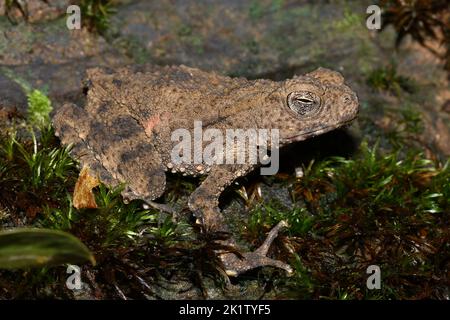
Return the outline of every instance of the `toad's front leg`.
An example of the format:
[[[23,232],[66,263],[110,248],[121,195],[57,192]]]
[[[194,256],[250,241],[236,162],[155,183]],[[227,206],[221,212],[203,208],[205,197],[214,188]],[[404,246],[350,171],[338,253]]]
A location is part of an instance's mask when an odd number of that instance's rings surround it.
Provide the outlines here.
[[[198,188],[194,191],[189,200],[189,207],[196,216],[199,223],[203,224],[206,230],[220,232],[229,232],[228,228],[220,211],[218,206],[219,202],[219,197],[224,188],[233,182],[235,178],[246,173],[251,168],[243,165],[239,166],[224,165],[219,167],[214,168],[209,175]],[[268,250],[271,244],[278,234],[281,229],[287,225],[282,221],[275,227],[270,232],[263,244],[256,251],[242,253],[240,257],[233,253],[222,251],[216,251],[223,263],[226,273],[230,276],[237,276],[249,270],[265,266],[271,266],[283,269],[289,274],[293,272],[292,268],[288,265],[280,261],[267,257]],[[231,238],[221,241],[221,244],[238,248],[236,242]]]

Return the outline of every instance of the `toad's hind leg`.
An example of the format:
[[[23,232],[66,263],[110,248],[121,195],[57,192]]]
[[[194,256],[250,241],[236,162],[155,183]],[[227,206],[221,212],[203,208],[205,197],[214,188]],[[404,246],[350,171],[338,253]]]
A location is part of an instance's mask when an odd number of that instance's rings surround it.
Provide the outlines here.
[[[74,105],[69,104],[60,109],[54,119],[55,129],[59,134],[63,143],[68,143],[76,141],[73,152],[81,162],[83,166],[87,166],[92,174],[99,175],[102,182],[114,187],[124,182],[125,188],[121,193],[127,200],[142,199],[154,206],[153,200],[161,196],[164,191],[166,182],[164,168],[159,154],[147,137],[143,128],[131,116],[125,115],[118,118],[108,119],[107,114],[103,117],[90,118],[85,110]],[[108,107],[113,110],[114,105]]]
[[[245,173],[249,168],[245,166],[240,167],[223,165],[219,167],[214,168],[209,175],[198,188],[194,191],[189,200],[189,207],[198,218],[199,222],[203,224],[208,231],[229,232],[228,228],[218,207],[219,197],[222,190],[232,182],[236,177],[236,172]],[[230,276],[237,276],[249,270],[265,266],[271,266],[283,269],[289,274],[293,272],[292,268],[288,265],[280,261],[267,257],[268,250],[273,241],[277,236],[280,230],[286,226],[286,222],[280,222],[277,226],[272,229],[264,242],[258,249],[253,252],[244,252],[240,258],[234,253],[219,251],[217,253],[225,268],[225,272]],[[221,244],[233,247],[237,247],[236,242],[232,238],[221,241]]]
[[[64,145],[72,144],[70,154],[80,161],[81,167],[85,167],[89,169],[89,175],[98,177],[105,184],[114,186],[120,184],[106,169],[96,157],[93,151],[88,144],[86,139],[89,133],[89,128],[90,118],[83,108],[81,108],[74,104],[67,103],[60,108],[52,120],[53,126],[56,134]]]
[[[161,196],[165,189],[166,180],[165,173],[161,158],[158,152],[145,133],[144,128],[134,119],[131,116],[125,115],[112,121],[97,122],[93,124],[90,129],[90,133],[88,137],[88,143],[100,159],[103,166],[112,174],[115,179],[124,183],[125,187],[122,194],[127,200],[142,199],[152,205],[151,201]]]

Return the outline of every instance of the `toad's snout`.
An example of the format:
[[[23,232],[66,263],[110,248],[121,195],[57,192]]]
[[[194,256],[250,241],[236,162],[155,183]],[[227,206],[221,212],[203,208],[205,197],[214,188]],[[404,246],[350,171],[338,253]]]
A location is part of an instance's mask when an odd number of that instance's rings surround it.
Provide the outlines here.
[[[357,93],[351,92],[353,93],[348,93],[342,96],[341,99],[341,104],[343,107],[342,118],[342,122],[346,123],[354,120],[357,116],[359,112],[359,100],[356,94]]]

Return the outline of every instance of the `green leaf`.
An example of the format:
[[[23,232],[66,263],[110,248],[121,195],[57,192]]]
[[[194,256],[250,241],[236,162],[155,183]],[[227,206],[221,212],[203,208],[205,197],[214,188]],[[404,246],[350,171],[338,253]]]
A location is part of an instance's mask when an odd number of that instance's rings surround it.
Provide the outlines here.
[[[93,255],[85,245],[75,237],[65,232],[47,229],[23,228],[0,231],[0,269],[14,269],[60,265],[68,263],[73,264],[89,261],[95,265],[95,260]]]

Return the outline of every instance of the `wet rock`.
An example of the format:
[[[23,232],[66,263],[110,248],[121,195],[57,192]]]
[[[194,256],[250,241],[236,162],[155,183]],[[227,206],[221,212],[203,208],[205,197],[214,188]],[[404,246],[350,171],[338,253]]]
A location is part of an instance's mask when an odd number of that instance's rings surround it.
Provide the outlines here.
[[[89,68],[101,66],[112,68],[128,64],[131,60],[116,50],[102,38],[83,30],[68,31],[63,20],[54,21],[45,25],[36,25],[22,24],[15,26],[4,20],[0,20],[0,24],[5,28],[0,33],[0,89],[2,106],[6,108],[15,107],[23,115],[26,111],[27,106],[24,88],[16,83],[22,82],[33,88],[40,89],[47,93],[56,108],[65,101],[80,102],[83,96],[82,91],[82,81],[85,76],[85,71]]]
[[[450,119],[447,115],[447,117],[438,118],[435,125],[435,134],[434,136],[436,144],[440,151],[444,156],[445,157],[450,157]]]
[[[255,78],[261,76],[277,77],[281,72],[285,76],[291,75],[292,71],[302,72],[312,69],[321,62],[336,60],[337,56],[344,58],[358,50],[348,33],[339,32],[333,23],[333,18],[341,19],[344,7],[337,3],[321,2],[320,9],[307,1],[286,2],[262,1],[243,1],[231,0],[214,3],[206,0],[196,1],[164,1],[137,1],[120,8],[112,20],[113,32],[116,37],[115,42],[119,45],[136,48],[130,54],[138,61],[146,57],[161,63],[181,63],[209,70]],[[356,4],[357,10],[362,10],[363,6]],[[319,23],[311,23],[312,19]]]
[[[87,57],[76,61],[77,62],[55,64],[47,63],[41,63],[37,61],[22,65],[5,67],[18,78],[24,79],[34,88],[40,88],[46,92],[56,107],[67,101],[77,103],[81,103],[83,96],[83,81],[87,69],[100,66],[111,67],[122,65],[121,61],[110,61],[101,59],[98,57]],[[7,100],[18,101],[18,103],[23,103],[23,101],[19,101],[14,97],[18,95],[17,90],[24,91],[19,87],[15,87],[15,90],[7,91],[5,89],[4,98]],[[23,104],[19,109],[23,111]],[[104,52],[106,57],[109,53]]]
[[[443,108],[450,97],[450,83],[445,72],[442,67],[441,60],[425,48],[414,42],[407,42],[403,47],[399,61],[398,68],[399,72],[412,79],[418,84],[417,92],[410,94],[405,94],[400,97],[396,98],[394,103],[399,107],[410,104],[421,116],[421,121],[424,127],[422,132],[417,133],[417,139],[435,150],[436,155],[429,155],[430,157],[439,156],[444,162],[450,155],[450,114],[446,113]],[[445,49],[436,42],[433,45],[440,50]],[[388,104],[385,108],[389,108]]]
[[[106,51],[114,52],[114,48],[107,41],[101,37],[91,33],[84,29],[80,30],[68,30],[65,24],[65,20],[61,19],[44,24],[35,25],[25,24],[21,24],[16,26],[12,25],[4,18],[0,20],[0,64],[7,65],[22,65],[31,63],[34,61],[50,64],[71,63],[84,58],[95,56],[105,60],[105,64],[111,57],[111,55],[103,56]],[[116,52],[120,59],[122,55]]]
[[[14,81],[4,75],[0,74],[0,112],[5,116],[9,117],[8,115],[16,113],[25,114],[26,112],[27,98],[20,85]]]

